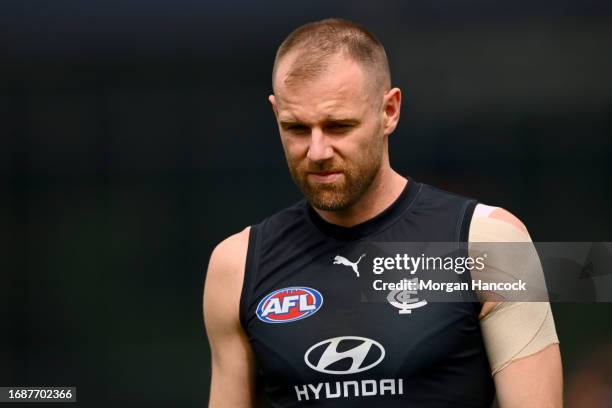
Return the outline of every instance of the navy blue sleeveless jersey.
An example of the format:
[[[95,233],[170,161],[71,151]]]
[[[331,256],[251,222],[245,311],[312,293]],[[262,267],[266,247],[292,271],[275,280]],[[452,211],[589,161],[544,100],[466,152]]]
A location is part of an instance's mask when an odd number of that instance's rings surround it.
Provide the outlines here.
[[[480,304],[475,300],[460,302],[425,302],[406,299],[401,302],[385,301],[364,301],[363,282],[372,271],[372,242],[467,242],[470,222],[477,201],[442,190],[409,178],[406,187],[393,204],[374,218],[351,228],[334,225],[323,220],[305,200],[270,217],[251,228],[240,307],[240,321],[255,355],[258,386],[267,407],[490,407],[494,397],[494,387],[479,325]]]

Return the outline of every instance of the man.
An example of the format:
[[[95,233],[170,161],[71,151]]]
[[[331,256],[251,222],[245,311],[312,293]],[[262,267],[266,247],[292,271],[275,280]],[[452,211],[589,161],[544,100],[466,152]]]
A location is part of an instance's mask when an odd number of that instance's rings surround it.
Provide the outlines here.
[[[289,406],[354,407],[423,407],[491,406],[495,395],[501,407],[561,407],[561,362],[548,302],[500,302],[503,297],[482,298],[482,302],[431,302],[410,300],[410,291],[390,291],[388,301],[366,301],[362,283],[372,275],[372,242],[424,242],[531,241],[523,224],[507,211],[437,189],[395,172],[389,164],[388,139],[399,121],[401,94],[399,88],[392,88],[386,54],[378,40],[364,28],[342,19],[328,19],[299,27],[279,47],[273,69],[273,94],[269,97],[278,125],[290,173],[306,199],[223,241],[214,249],[208,269],[204,297],[204,316],[212,353],[211,407]],[[499,270],[513,266],[495,265]]]

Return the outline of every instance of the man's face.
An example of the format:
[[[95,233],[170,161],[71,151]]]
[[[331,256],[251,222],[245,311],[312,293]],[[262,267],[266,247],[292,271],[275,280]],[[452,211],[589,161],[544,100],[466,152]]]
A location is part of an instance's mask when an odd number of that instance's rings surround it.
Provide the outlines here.
[[[375,92],[372,85],[367,83],[363,69],[359,64],[343,56],[339,55],[331,58],[326,71],[315,78],[301,81],[295,80],[288,84],[283,80],[290,65],[290,61],[279,61],[275,80],[275,94],[270,99],[277,117],[281,139],[291,175],[302,192],[314,207],[328,211],[338,211],[350,207],[362,197],[377,176],[383,159],[384,141],[382,122],[382,93]]]

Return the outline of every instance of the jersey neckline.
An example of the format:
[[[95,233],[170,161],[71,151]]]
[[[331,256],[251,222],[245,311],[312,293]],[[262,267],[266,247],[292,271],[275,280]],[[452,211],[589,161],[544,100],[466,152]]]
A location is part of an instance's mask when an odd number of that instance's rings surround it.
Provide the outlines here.
[[[422,183],[419,183],[409,176],[406,176],[407,182],[405,186],[400,194],[391,205],[375,216],[361,223],[351,227],[346,227],[331,223],[322,218],[305,199],[307,217],[319,231],[328,236],[341,240],[355,240],[360,239],[381,231],[394,223],[412,204],[417,195],[420,190]]]

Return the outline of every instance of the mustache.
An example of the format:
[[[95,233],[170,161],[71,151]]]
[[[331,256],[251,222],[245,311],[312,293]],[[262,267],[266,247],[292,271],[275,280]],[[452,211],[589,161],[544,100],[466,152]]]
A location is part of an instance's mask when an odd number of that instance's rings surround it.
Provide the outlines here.
[[[331,173],[342,173],[346,171],[345,167],[339,163],[335,162],[307,162],[301,171],[308,173],[318,173],[322,172]]]

